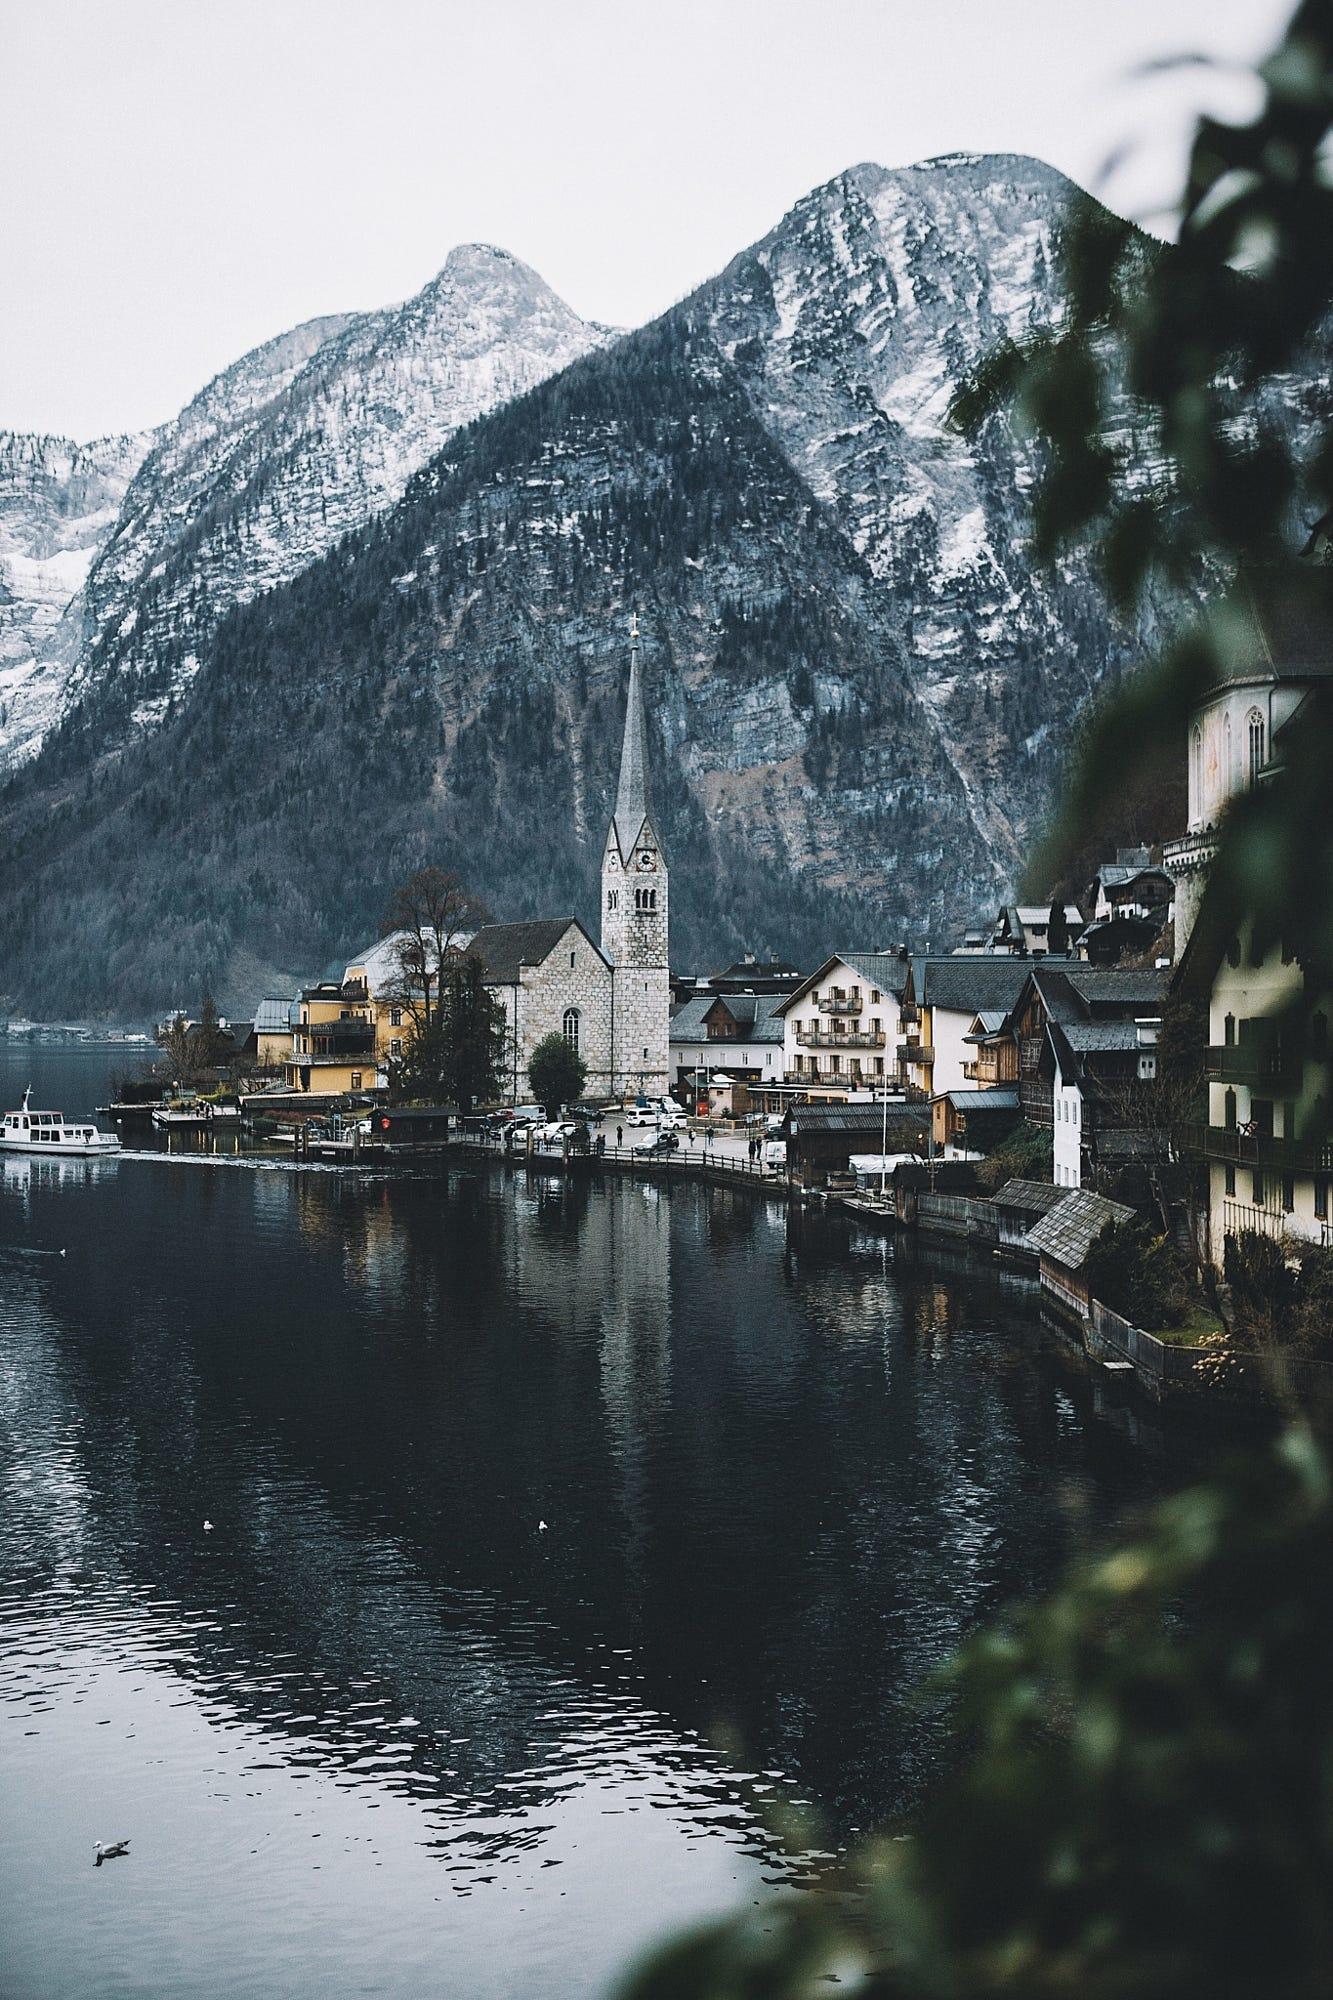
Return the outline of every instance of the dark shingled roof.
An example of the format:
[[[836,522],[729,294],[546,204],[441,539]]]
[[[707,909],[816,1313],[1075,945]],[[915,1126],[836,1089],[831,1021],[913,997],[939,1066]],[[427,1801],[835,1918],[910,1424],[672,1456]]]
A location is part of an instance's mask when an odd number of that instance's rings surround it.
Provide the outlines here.
[[[784,1040],[784,1023],[775,1011],[780,1006],[782,996],[770,994],[724,994],[706,993],[692,997],[671,1018],[669,1039],[674,1043],[704,1042],[707,1038],[706,1018],[715,1007],[724,1007],[737,1023],[738,1031],[733,1044],[760,1041],[780,1043]],[[716,1044],[720,1057],[727,1047],[727,1038],[720,1038]]]
[[[1066,1196],[1067,1190],[1048,1183],[1016,1178],[1007,1182],[990,1197],[994,1205],[1044,1215]]]
[[[898,952],[845,952],[837,954],[840,960],[868,981],[875,988],[901,997],[906,983],[908,963]]]
[[[1077,961],[1070,961],[1060,969],[1084,1000],[1093,1004],[1112,1002],[1156,1004],[1165,999],[1170,979],[1170,968],[1142,967],[1100,967]]]
[[[1065,1190],[1064,1197],[1041,1218],[1027,1234],[1024,1247],[1047,1257],[1074,1272],[1080,1270],[1093,1243],[1108,1226],[1132,1218],[1134,1211],[1130,1208],[1102,1197],[1087,1189]]]
[[[521,966],[541,965],[573,925],[588,936],[576,918],[567,916],[559,919],[487,925],[478,930],[469,948],[482,959],[486,984],[511,984],[517,981]]]
[[[1140,1047],[1138,1028],[1133,1020],[1102,1019],[1088,1022],[1063,1023],[1062,1032],[1070,1048],[1075,1054],[1134,1051]],[[1141,1045],[1151,1053],[1156,1045],[1150,1043]]]
[[[983,1011],[1008,1010],[1015,1003],[1033,962],[1008,956],[962,955],[926,960],[916,987],[921,1004],[973,1015]]]
[[[954,1108],[968,1113],[987,1112],[1013,1112],[1018,1109],[1020,1100],[1018,1087],[1001,1086],[990,1088],[959,1089],[941,1093]]]
[[[836,1104],[794,1106],[789,1114],[793,1133],[853,1133],[881,1137],[885,1110],[881,1103],[860,1105]],[[927,1120],[925,1106],[890,1101],[888,1107],[890,1123],[900,1123],[906,1117],[918,1122],[924,1132]]]

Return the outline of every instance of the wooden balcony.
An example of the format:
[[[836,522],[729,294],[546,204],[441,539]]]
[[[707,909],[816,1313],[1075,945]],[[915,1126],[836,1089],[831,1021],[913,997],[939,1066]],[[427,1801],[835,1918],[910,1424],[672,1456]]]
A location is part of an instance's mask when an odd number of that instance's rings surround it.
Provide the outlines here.
[[[1285,1048],[1274,1041],[1247,1040],[1233,1045],[1212,1046],[1207,1050],[1206,1065],[1207,1076],[1213,1081],[1243,1083],[1265,1083],[1275,1086],[1296,1088],[1300,1082],[1302,1066],[1299,1050]]]
[[[864,1004],[859,997],[855,998],[839,994],[818,998],[816,1005],[822,1013],[837,1015],[860,1015]]]

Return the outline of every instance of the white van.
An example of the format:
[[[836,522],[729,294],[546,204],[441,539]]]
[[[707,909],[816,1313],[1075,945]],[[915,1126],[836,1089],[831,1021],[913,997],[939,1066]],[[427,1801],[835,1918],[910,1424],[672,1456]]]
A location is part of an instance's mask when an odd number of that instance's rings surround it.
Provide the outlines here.
[[[787,1145],[785,1140],[769,1138],[764,1143],[762,1151],[762,1162],[766,1172],[785,1172],[788,1164]]]

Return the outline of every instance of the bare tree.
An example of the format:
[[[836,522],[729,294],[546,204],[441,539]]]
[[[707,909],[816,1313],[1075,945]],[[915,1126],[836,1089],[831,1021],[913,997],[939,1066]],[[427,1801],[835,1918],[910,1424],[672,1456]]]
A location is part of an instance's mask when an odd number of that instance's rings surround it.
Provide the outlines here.
[[[393,974],[387,996],[404,1007],[417,1030],[428,1035],[444,979],[474,930],[489,919],[485,904],[465,887],[456,872],[432,865],[418,870],[393,893],[381,927],[381,934],[392,939]]]

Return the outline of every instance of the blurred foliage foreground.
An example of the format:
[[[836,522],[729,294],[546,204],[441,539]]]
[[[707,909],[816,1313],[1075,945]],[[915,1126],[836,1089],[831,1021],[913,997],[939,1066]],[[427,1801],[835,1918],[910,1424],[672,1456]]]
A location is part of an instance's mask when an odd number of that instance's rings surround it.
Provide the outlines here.
[[[926,2000],[988,1996],[1325,2000],[1333,1991],[1333,1523],[1326,1458],[1302,1430],[1158,1509],[1137,1541],[1073,1574],[1056,1597],[973,1641],[951,1669],[959,1753],[909,1838],[868,1846],[838,1880],[672,1946],[630,1981],[633,2000],[788,2000],[834,1990]],[[1258,589],[1282,626],[1330,633],[1330,564],[1301,561],[1295,532],[1333,509],[1333,411],[1326,371],[1333,286],[1333,3],[1305,0],[1259,75],[1261,106],[1251,123],[1199,122],[1175,247],[1160,253],[1104,214],[1069,249],[1068,309],[1062,325],[997,352],[955,415],[964,429],[983,425],[1000,399],[1016,406],[1044,447],[1033,532],[1050,556],[1077,539],[1096,547],[1111,597],[1128,606],[1157,584],[1173,592],[1182,614],[1159,659],[1120,694],[1090,731],[1046,878],[1153,744],[1183,742],[1193,705],[1234,666],[1252,665],[1245,599]],[[1248,923],[1262,950],[1281,938],[1304,969],[1306,1008],[1333,992],[1333,702],[1324,691],[1308,702],[1272,776],[1235,803],[1220,831],[1208,898],[1219,937]],[[1306,383],[1302,440],[1294,453],[1263,422],[1264,393],[1283,380]],[[1156,474],[1148,483],[1108,420],[1113,382],[1128,386]],[[1327,1062],[1307,1051],[1304,1125],[1328,1128]]]
[[[1074,1573],[1057,1596],[972,1641],[948,1672],[962,1759],[921,1814],[913,1836],[866,1846],[846,1875],[671,1945],[629,1983],[632,2000],[801,2000],[834,1990],[906,2000],[978,2000],[991,1995],[1167,2000],[1197,1995],[1322,2000],[1333,1990],[1333,1502],[1326,1459],[1305,1433],[1291,1430],[1272,1453],[1256,1454],[1224,1478],[1161,1503],[1136,1541]]]

